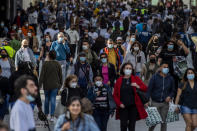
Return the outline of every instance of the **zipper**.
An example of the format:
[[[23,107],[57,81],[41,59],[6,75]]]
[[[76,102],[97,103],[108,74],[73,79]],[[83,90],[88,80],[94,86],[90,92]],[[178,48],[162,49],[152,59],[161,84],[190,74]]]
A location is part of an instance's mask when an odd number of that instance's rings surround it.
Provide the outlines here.
[[[163,94],[164,90],[164,76],[163,78],[163,87],[161,97],[161,101],[162,103],[162,99],[164,92]]]

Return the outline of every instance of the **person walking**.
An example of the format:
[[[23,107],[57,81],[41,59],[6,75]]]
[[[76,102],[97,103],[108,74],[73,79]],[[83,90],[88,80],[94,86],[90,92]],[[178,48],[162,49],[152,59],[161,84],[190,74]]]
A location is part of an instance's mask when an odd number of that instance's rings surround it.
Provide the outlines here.
[[[70,98],[68,103],[66,112],[62,115],[60,115],[58,119],[54,128],[54,131],[89,131],[100,131],[95,122],[93,117],[87,114],[83,114],[82,111],[82,105],[81,101],[79,97],[73,97],[71,98]]]
[[[171,102],[175,95],[174,93],[175,91],[175,85],[173,77],[170,75],[169,70],[169,66],[167,62],[163,61],[160,65],[159,71],[155,74],[152,77],[149,82],[148,87],[147,97],[150,98],[151,98],[151,106],[156,107],[160,115],[162,120],[165,123],[161,123],[161,131],[167,131],[167,125],[166,121],[167,115],[169,108],[169,102]],[[156,126],[156,125],[149,128],[149,131],[153,131]],[[148,104],[145,105],[148,106]]]
[[[16,131],[36,131],[34,118],[33,114],[33,111],[30,105],[30,102],[33,102],[38,93],[38,91],[33,78],[30,76],[24,75],[22,76],[16,80],[15,84],[17,97],[18,98],[11,111],[10,120],[10,129]]]
[[[68,103],[68,100],[73,97],[76,96],[81,98],[85,97],[83,90],[79,87],[77,81],[78,83],[78,79],[76,75],[71,75],[69,76],[65,79],[63,91],[61,93],[61,104],[66,107]]]
[[[186,126],[185,131],[194,131],[197,127],[197,102],[196,104],[197,96],[197,74],[196,74],[194,69],[190,68],[188,68],[185,73],[181,84],[180,85],[177,92],[177,95],[175,103],[176,105],[180,104],[179,108],[178,106],[176,110],[177,111],[181,110],[180,111],[183,116],[184,120],[186,124]]]
[[[92,85],[93,81],[93,74],[92,69],[90,64],[88,63],[87,62],[86,54],[83,52],[81,52],[78,57],[78,60],[77,61],[73,66],[71,70],[71,74],[73,74],[77,76],[78,76],[78,84],[83,91],[83,92],[85,95],[85,96],[87,95],[88,87],[90,87]]]
[[[120,125],[121,131],[127,131],[128,128],[129,130],[130,131],[135,131],[135,125],[137,120],[141,119],[145,119],[147,116],[147,114],[141,101],[136,91],[138,89],[144,92],[148,91],[147,90],[147,86],[140,80],[140,78],[134,75],[134,68],[132,64],[130,63],[124,63],[120,71],[121,75],[117,80],[114,87],[114,91],[113,96],[117,106],[116,113],[116,119],[120,119]],[[137,115],[138,113],[139,115],[139,116]]]
[[[103,84],[103,79],[101,75],[97,74],[94,78],[94,86],[92,86],[88,91],[88,95],[86,96],[90,99],[94,106],[93,116],[95,120],[101,131],[107,131],[107,125],[109,118],[110,115],[113,116],[113,114],[116,108],[116,105],[113,98],[112,94],[112,90],[110,86],[105,84]]]
[[[68,56],[69,53],[70,55],[70,49],[68,45],[67,39],[61,31],[59,34],[58,32],[58,40],[53,42],[51,46],[50,50],[55,50],[56,54],[56,59],[60,64],[62,68],[62,72],[63,80],[65,80],[66,76],[66,66],[67,62],[66,60]]]
[[[50,51],[48,56],[49,58],[49,60],[44,62],[42,68],[39,80],[39,87],[42,87],[43,84],[43,86],[45,97],[45,113],[51,121],[54,121],[54,116],[56,104],[56,97],[59,89],[61,88],[62,84],[62,72],[60,64],[55,60],[56,58],[56,52],[54,51]],[[51,106],[50,111],[50,117],[49,114],[49,102]]]

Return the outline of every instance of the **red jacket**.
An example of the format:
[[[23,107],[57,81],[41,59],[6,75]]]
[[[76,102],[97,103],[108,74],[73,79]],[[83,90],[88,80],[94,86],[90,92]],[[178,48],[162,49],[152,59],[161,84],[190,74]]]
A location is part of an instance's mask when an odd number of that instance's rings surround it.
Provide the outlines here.
[[[120,104],[122,104],[122,102],[120,100],[120,90],[122,83],[122,81],[123,77],[121,76],[122,77],[118,78],[114,87],[114,91],[113,95],[115,102],[117,106],[116,113],[116,119],[119,119],[120,118],[119,114]],[[136,92],[136,88],[134,87],[133,86],[135,98],[135,102],[138,112],[139,116],[138,114],[139,117],[138,120],[143,119],[144,119],[148,116],[144,108],[144,105],[142,103],[140,98]],[[135,76],[132,75],[131,78],[131,82],[134,83],[135,83],[140,86],[140,90],[146,92],[147,90],[147,86],[143,83],[139,77]]]

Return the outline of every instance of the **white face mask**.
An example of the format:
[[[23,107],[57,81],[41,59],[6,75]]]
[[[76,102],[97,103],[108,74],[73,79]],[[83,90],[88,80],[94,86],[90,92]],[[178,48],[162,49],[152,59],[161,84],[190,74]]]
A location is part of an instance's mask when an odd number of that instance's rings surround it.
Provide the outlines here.
[[[108,44],[108,48],[113,48],[113,44]]]
[[[72,82],[74,83],[70,83],[70,88],[76,88],[77,86],[77,82]]]
[[[86,45],[84,45],[82,46],[83,50],[87,50],[88,48],[88,46]]]
[[[128,69],[125,69],[124,72],[125,75],[131,75],[132,71],[133,70]]]
[[[139,49],[139,47],[134,47],[134,51],[138,51]]]
[[[31,37],[31,33],[26,34],[30,37]]]
[[[102,85],[102,81],[96,81],[95,84],[96,86],[101,87]]]

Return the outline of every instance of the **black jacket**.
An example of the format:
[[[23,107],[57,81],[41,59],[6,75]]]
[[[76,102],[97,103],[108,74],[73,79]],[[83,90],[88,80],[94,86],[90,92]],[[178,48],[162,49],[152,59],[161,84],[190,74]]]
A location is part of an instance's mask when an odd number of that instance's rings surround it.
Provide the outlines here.
[[[62,91],[61,96],[61,103],[63,106],[67,106],[67,103],[70,98],[74,96],[80,97],[81,98],[85,97],[85,96],[82,89],[80,88],[67,88],[67,87]]]
[[[9,82],[8,78],[0,76],[0,87],[1,85],[0,92],[0,98],[2,98],[3,96],[4,100],[6,99],[6,95],[9,94]]]
[[[114,86],[114,82],[116,79],[116,71],[114,65],[110,63],[108,63],[108,74],[110,82],[110,86],[113,87]],[[98,67],[97,72],[102,75],[102,65],[101,63]]]

